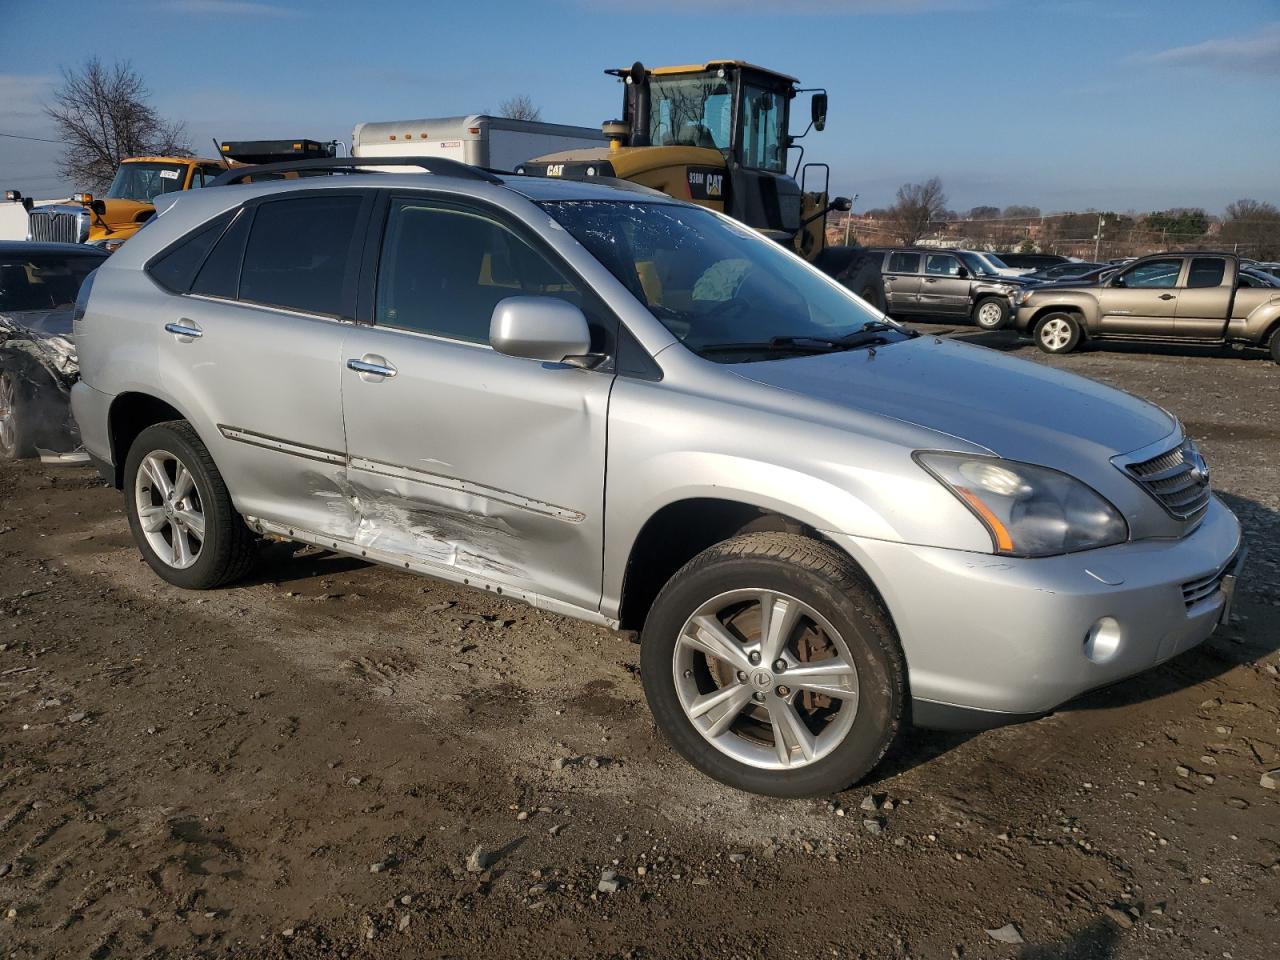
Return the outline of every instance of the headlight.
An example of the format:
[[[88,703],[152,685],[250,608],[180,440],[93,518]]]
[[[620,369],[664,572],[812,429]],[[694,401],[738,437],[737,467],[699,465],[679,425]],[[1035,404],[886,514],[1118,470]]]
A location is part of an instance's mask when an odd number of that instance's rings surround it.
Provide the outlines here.
[[[1017,304],[1021,305],[1027,301],[1034,292],[1034,288],[1027,287],[1020,290],[1016,295],[1015,299]]]
[[[1120,543],[1128,539],[1128,526],[1116,508],[1089,486],[1057,470],[988,457],[938,452],[916,452],[916,461],[957,496],[990,532],[995,552],[1013,556],[1032,557],[1057,555]]]

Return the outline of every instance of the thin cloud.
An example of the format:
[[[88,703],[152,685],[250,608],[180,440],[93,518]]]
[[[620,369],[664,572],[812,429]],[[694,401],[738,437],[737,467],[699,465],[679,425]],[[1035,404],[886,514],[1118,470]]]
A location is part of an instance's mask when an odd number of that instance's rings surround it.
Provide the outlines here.
[[[0,122],[6,132],[30,135],[46,136],[49,125],[43,111],[43,103],[54,86],[55,79],[51,76],[16,74],[0,74]]]
[[[177,0],[170,8],[183,12],[198,15],[239,15],[280,18],[301,16],[301,11],[291,8],[272,4],[253,2],[246,0]]]
[[[1226,72],[1257,74],[1280,77],[1280,22],[1273,22],[1264,26],[1249,36],[1214,39],[1195,44],[1168,49],[1143,57],[1146,62],[1179,67],[1190,67]]]

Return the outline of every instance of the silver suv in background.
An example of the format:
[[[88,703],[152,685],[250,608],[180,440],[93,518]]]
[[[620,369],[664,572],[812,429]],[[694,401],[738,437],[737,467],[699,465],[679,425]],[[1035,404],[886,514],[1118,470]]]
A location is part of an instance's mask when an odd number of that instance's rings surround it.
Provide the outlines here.
[[[914,318],[967,318],[985,330],[998,330],[1009,322],[1014,312],[1014,296],[1028,286],[1028,282],[1018,277],[1002,275],[980,254],[968,250],[923,248],[896,248],[878,251],[883,257],[882,269],[887,312],[895,317]]]
[[[98,270],[76,330],[83,375],[72,396],[86,447],[123,494],[128,522],[144,559],[167,582],[200,590],[232,582],[251,567],[256,535],[271,535],[441,578],[602,625],[640,630],[642,684],[660,730],[699,770],[741,789],[787,797],[831,792],[869,773],[907,722],[973,730],[1044,713],[1081,692],[1145,670],[1204,640],[1226,614],[1243,551],[1237,519],[1210,491],[1207,465],[1178,422],[1159,408],[1085,379],[963,343],[914,335],[793,254],[727,217],[634,187],[496,175],[443,160],[421,159],[429,173],[313,177],[187,192]],[[365,160],[325,161],[324,168],[356,174]]]

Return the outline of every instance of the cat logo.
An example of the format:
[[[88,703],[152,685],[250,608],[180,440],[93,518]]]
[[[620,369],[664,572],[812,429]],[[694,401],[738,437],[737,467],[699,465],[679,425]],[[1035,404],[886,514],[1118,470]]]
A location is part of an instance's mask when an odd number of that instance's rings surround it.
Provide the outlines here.
[[[724,173],[713,168],[698,168],[690,167],[687,176],[690,198],[694,200],[724,200]]]
[[[559,177],[563,175],[564,168],[564,164],[549,164],[547,168],[547,176],[555,177]]]

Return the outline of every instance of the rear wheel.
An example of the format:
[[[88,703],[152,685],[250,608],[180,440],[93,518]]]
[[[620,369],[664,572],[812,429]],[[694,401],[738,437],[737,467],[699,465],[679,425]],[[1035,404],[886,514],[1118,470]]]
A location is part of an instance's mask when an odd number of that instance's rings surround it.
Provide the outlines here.
[[[34,424],[26,394],[14,372],[7,368],[0,368],[0,459],[9,460],[23,459],[35,456],[35,437],[33,431]]]
[[[1056,312],[1043,317],[1036,326],[1035,339],[1037,344],[1042,351],[1052,354],[1065,354],[1076,348],[1080,343],[1082,336],[1082,328],[1076,315],[1064,312]]]
[[[887,616],[853,564],[831,547],[800,535],[768,532],[743,535],[709,548],[673,576],[654,603],[642,633],[641,666],[646,697],[660,729],[682,755],[707,775],[739,789],[781,797],[813,796],[839,790],[864,777],[881,759],[900,729],[906,702],[906,664]]]
[[[238,579],[246,573],[253,562],[254,538],[233,506],[226,487],[206,448],[188,423],[178,421],[154,425],[142,431],[130,449],[125,468],[126,513],[137,545],[150,566],[163,580],[186,589],[210,589]]]
[[[988,297],[980,300],[975,306],[973,313],[973,318],[976,325],[985,330],[992,331],[998,330],[1004,327],[1008,320],[1010,311],[1008,302],[1002,298],[996,297]]]

